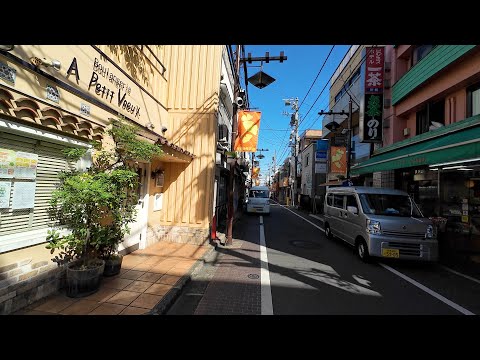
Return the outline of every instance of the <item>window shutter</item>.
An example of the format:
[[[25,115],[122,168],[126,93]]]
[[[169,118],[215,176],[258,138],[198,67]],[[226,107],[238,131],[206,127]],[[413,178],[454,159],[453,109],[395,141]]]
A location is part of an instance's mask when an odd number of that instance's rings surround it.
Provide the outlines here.
[[[5,235],[12,233],[17,233],[47,227],[51,222],[48,216],[48,207],[52,192],[58,184],[59,180],[58,173],[63,170],[73,169],[76,165],[66,161],[61,151],[65,146],[12,134],[0,132],[0,148],[4,148],[16,151],[20,151],[38,154],[38,160],[36,180],[11,179],[1,178],[0,181],[11,181],[12,185],[10,197],[10,208],[0,209],[0,234]],[[12,210],[11,205],[15,184],[21,182],[36,182],[34,209],[26,209]]]

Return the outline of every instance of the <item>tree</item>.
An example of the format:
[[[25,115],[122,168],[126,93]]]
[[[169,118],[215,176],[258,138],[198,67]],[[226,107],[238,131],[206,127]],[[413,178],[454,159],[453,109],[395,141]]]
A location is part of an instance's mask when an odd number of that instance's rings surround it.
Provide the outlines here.
[[[92,166],[85,171],[71,170],[62,172],[59,176],[61,181],[59,187],[53,192],[49,209],[50,217],[54,222],[54,229],[49,231],[47,238],[49,242],[46,247],[53,253],[59,251],[52,260],[60,265],[81,258],[81,266],[88,266],[88,261],[97,258],[107,259],[117,251],[119,244],[129,232],[129,224],[135,221],[136,213],[138,178],[136,166],[140,160],[150,162],[153,157],[163,154],[161,146],[139,139],[137,135],[137,127],[126,123],[124,119],[116,119],[106,133],[111,136],[115,146],[105,149],[98,143],[94,143],[93,147],[95,151]],[[84,156],[87,150],[75,148],[65,148],[64,154],[68,160],[75,161]],[[69,234],[61,236],[58,228],[69,230]]]

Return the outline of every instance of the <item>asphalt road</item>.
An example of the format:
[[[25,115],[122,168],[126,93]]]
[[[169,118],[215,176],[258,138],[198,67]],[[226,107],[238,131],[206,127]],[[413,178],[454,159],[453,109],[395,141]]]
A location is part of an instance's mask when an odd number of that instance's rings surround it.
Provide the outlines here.
[[[323,222],[304,213],[275,204],[271,208],[270,216],[244,215],[238,227],[243,229],[239,239],[250,243],[248,251],[242,253],[234,249],[226,252],[236,261],[230,261],[225,269],[237,266],[261,267],[259,283],[261,290],[261,313],[280,315],[464,315],[480,314],[480,281],[456,274],[439,264],[380,260],[367,264],[362,262],[357,256],[353,248],[339,239],[327,239],[323,231]],[[215,301],[215,296],[204,296],[208,291],[210,281],[215,280],[217,271],[223,271],[213,257],[192,279],[167,314],[194,314],[200,301]],[[226,255],[219,251],[212,255],[221,261]],[[229,287],[237,280],[233,278],[229,280]],[[237,283],[245,282],[242,277]],[[225,287],[224,294],[230,291]]]
[[[365,264],[356,255],[352,247],[338,239],[329,240],[318,227],[323,228],[323,223],[303,213],[274,205],[270,216],[264,218],[265,235],[268,257],[273,310],[273,314],[317,314],[394,315],[440,315],[480,314],[480,284],[450,272],[438,265],[413,262],[378,261],[371,264]]]

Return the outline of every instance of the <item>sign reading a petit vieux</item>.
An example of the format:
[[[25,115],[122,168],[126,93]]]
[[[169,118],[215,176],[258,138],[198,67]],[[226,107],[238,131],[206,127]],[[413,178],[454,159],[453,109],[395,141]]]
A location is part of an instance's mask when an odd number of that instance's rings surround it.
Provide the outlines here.
[[[384,70],[384,47],[366,47],[366,60],[364,86],[364,93],[363,110],[360,115],[360,130],[361,142],[382,142],[383,118],[383,104]]]

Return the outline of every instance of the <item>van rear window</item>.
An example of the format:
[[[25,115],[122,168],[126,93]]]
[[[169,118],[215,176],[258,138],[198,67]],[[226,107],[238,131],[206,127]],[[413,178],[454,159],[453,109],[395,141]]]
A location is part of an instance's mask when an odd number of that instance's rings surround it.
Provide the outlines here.
[[[268,190],[250,190],[249,195],[249,197],[256,198],[269,198]]]

